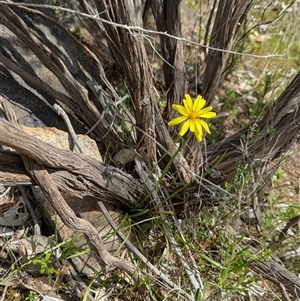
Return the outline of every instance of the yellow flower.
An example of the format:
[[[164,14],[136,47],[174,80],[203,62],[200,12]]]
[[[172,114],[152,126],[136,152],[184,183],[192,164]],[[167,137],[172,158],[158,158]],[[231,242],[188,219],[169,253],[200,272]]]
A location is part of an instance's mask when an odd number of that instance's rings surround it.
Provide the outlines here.
[[[211,134],[208,124],[202,118],[212,118],[216,117],[216,113],[211,111],[213,106],[208,106],[207,108],[203,108],[207,102],[201,97],[203,96],[198,95],[194,102],[189,94],[185,94],[185,99],[183,99],[183,105],[172,104],[172,108],[180,113],[182,116],[173,119],[167,124],[170,126],[174,126],[179,124],[185,122],[182,126],[178,135],[182,136],[189,130],[195,134],[196,138],[199,142],[202,141],[203,135],[203,127],[207,133]]]

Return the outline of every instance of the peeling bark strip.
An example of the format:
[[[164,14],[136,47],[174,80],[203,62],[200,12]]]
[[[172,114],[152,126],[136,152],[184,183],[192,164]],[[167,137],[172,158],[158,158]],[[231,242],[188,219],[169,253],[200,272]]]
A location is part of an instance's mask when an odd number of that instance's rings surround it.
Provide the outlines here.
[[[137,144],[146,149],[150,159],[156,161],[156,145],[153,140],[155,131],[153,112],[153,102],[157,102],[154,96],[154,91],[151,70],[145,47],[143,36],[137,32],[129,32],[125,29],[115,27],[103,22],[104,34],[111,54],[121,70],[122,74],[126,80],[134,105],[134,111],[137,129]],[[142,26],[142,18],[141,1],[128,1],[96,0],[95,2],[98,12],[104,19],[114,22],[127,25]]]
[[[167,61],[163,61],[165,85],[165,90],[168,91],[167,96],[167,104],[164,110],[164,116],[168,120],[172,119],[174,115],[173,111],[171,110],[171,106],[174,102],[178,104],[182,102],[183,95],[187,92],[187,86],[184,55],[183,54],[183,46],[182,42],[171,38],[164,35],[160,35],[161,47],[161,51],[163,58]],[[151,0],[152,11],[155,18],[157,29],[162,32],[166,32],[174,36],[181,37],[181,27],[180,6],[181,0]]]

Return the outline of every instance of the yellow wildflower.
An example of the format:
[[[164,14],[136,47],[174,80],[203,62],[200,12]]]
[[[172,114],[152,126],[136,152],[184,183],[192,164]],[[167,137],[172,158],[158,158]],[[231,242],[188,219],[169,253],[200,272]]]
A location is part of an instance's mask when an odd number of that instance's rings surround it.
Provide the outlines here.
[[[172,108],[180,113],[182,116],[173,119],[167,124],[170,126],[174,126],[184,122],[180,130],[179,135],[182,136],[189,130],[195,134],[196,138],[199,142],[202,141],[203,135],[203,127],[207,133],[211,134],[209,127],[206,121],[203,120],[203,118],[212,118],[216,117],[216,113],[211,111],[213,106],[204,107],[207,101],[201,97],[203,96],[198,95],[194,102],[189,94],[185,94],[185,99],[183,99],[183,105],[172,104]]]

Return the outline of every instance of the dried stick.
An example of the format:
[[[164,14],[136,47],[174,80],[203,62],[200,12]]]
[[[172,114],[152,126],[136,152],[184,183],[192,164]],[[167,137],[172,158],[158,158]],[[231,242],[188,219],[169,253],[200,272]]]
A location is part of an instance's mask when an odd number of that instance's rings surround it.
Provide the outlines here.
[[[47,199],[64,223],[67,226],[71,229],[85,234],[101,258],[103,267],[106,268],[114,267],[119,268],[132,276],[137,275],[136,267],[131,263],[123,259],[112,256],[105,248],[105,246],[97,230],[93,227],[91,223],[83,219],[77,217],[73,211],[68,205],[57,188],[47,171],[31,159],[22,155],[26,169],[37,182]]]
[[[67,126],[69,132],[72,138],[74,143],[78,148],[80,152],[80,153],[85,154],[85,152],[79,141],[68,116],[65,112],[59,105],[55,104],[54,103],[53,107],[57,114],[61,116],[65,122]]]
[[[218,8],[212,32],[210,35],[210,46],[221,49],[224,49],[224,52],[217,51],[210,49],[206,58],[206,67],[203,78],[203,89],[202,93],[208,103],[212,102],[223,80],[224,75],[222,73],[225,64],[228,57],[228,52],[225,50],[230,50],[234,38],[249,10],[252,4],[252,0],[239,0],[237,1],[226,0],[222,1],[219,1]]]

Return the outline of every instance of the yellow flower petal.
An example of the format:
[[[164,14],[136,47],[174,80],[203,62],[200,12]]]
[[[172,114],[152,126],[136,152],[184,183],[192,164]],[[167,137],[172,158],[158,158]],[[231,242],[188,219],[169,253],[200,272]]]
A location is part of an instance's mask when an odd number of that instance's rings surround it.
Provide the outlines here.
[[[174,109],[182,115],[171,120],[167,125],[172,126],[177,125],[184,122],[179,131],[179,135],[182,136],[189,130],[195,134],[197,141],[202,141],[203,137],[203,128],[207,133],[211,134],[208,123],[202,119],[207,119],[216,117],[217,113],[212,111],[212,106],[207,106],[209,107],[204,108],[206,101],[202,96],[198,95],[194,102],[189,94],[185,94],[185,98],[183,100],[183,105],[173,104],[172,107]]]
[[[180,130],[179,135],[182,136],[187,132],[190,126],[190,120],[187,120],[182,126]]]
[[[188,110],[183,106],[182,105],[174,104],[172,106],[173,110],[174,109],[180,113],[181,115],[188,116],[189,114]]]
[[[195,124],[196,128],[195,135],[198,136],[196,135],[200,136],[203,136],[203,131],[201,123],[199,121],[197,122],[196,120]]]
[[[196,112],[201,110],[204,107],[206,102],[205,99],[202,98],[202,96],[198,95],[195,101],[193,106],[193,110]]]
[[[201,118],[209,118],[207,119],[216,117],[217,114],[214,112],[206,112],[208,113],[205,113],[201,114],[203,113],[199,114],[200,119]]]
[[[198,119],[198,121],[203,128],[204,128],[207,133],[211,134],[211,132],[210,132],[208,124],[204,121],[200,119]]]
[[[208,112],[212,110],[212,106],[209,106],[205,108],[202,108],[199,112],[200,114]]]
[[[202,141],[203,137],[203,136],[196,128],[195,135],[195,136],[198,142]]]
[[[185,94],[185,99],[183,99],[183,103],[185,108],[190,112],[192,112],[193,108],[193,103],[192,99],[189,94]]]
[[[191,132],[195,132],[195,121],[194,120],[190,120],[190,130]]]
[[[168,122],[168,126],[174,126],[179,124],[188,119],[186,116],[180,116],[176,118],[175,118]]]

